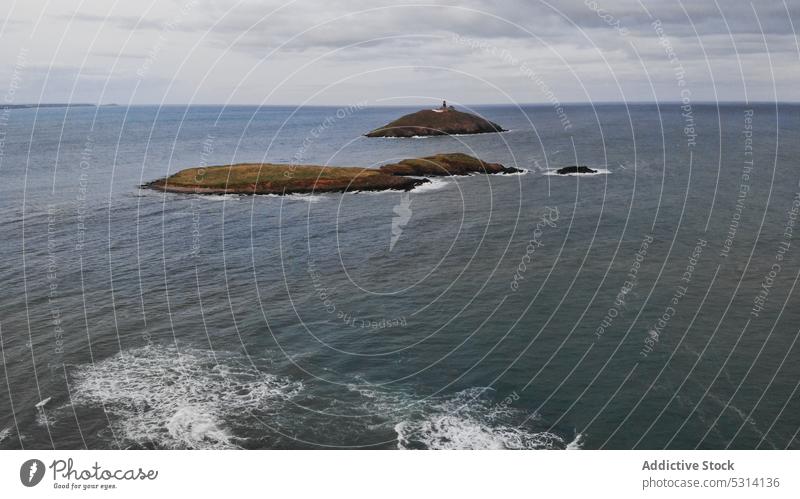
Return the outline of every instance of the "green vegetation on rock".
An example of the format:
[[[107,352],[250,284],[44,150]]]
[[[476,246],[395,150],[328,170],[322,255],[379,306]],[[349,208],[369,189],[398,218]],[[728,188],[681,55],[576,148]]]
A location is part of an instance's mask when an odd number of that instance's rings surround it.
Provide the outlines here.
[[[522,171],[516,168],[503,166],[497,163],[489,163],[463,153],[449,153],[413,159],[406,159],[397,163],[380,166],[380,171],[396,175],[429,177],[434,176],[465,175],[473,173],[501,174],[518,173]]]
[[[408,159],[376,169],[357,167],[279,164],[236,164],[232,165],[188,168],[166,178],[153,181],[142,187],[169,192],[205,194],[281,194],[397,190],[409,190],[428,181],[425,177],[464,175],[475,173],[515,173],[521,170],[494,163],[487,163],[463,153],[450,153],[414,159]]]
[[[383,190],[393,189],[400,190],[407,190],[428,181],[421,179],[398,177],[383,173],[378,170],[358,167],[346,167],[280,164],[237,164],[185,169],[167,178],[148,183],[144,187],[171,192],[214,194],[236,193],[241,194],[278,194]]]
[[[406,137],[463,134],[496,133],[505,131],[501,126],[476,115],[455,110],[451,107],[444,107],[436,110],[422,110],[402,117],[366,134],[367,137]]]

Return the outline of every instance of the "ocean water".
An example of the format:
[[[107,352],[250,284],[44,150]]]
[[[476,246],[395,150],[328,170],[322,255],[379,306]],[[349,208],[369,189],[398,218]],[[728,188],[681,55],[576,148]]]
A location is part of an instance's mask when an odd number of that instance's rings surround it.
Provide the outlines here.
[[[676,104],[569,105],[561,117],[549,106],[478,107],[472,110],[510,130],[503,134],[406,139],[366,139],[362,134],[414,109],[382,107],[120,107],[6,110],[0,124],[0,262],[0,448],[512,448],[516,449],[677,448],[799,448],[800,413],[797,279],[800,274],[800,244],[793,229],[800,204],[800,106],[779,104],[693,104],[689,111]],[[446,177],[412,191],[291,196],[192,196],[140,190],[138,185],[189,166],[266,161],[373,167],[403,158],[459,151],[526,170],[523,175]],[[552,169],[580,163],[599,169],[596,175],[556,176]]]

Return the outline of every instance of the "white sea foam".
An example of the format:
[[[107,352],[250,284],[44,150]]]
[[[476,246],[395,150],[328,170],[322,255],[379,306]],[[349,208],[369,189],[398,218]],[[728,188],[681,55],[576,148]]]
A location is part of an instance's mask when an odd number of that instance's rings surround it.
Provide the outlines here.
[[[235,439],[226,426],[230,421],[250,412],[269,409],[297,395],[303,389],[302,384],[260,372],[242,365],[231,353],[150,346],[123,352],[93,365],[79,366],[73,373],[74,381],[73,404],[104,408],[110,418],[115,437],[127,444],[168,448],[236,448]]]
[[[394,189],[385,189],[387,190],[363,191],[348,191],[348,193],[357,193],[363,195],[373,196],[396,195],[405,191]]]
[[[398,449],[563,449],[567,447],[563,439],[556,434],[538,429],[541,424],[537,416],[530,417],[527,412],[518,407],[514,407],[512,397],[496,403],[490,395],[495,390],[477,387],[445,396],[437,396],[423,399],[405,392],[355,384],[347,386],[350,391],[359,395],[361,404],[347,406],[348,415],[361,414],[367,421],[367,415],[380,416],[391,425],[396,434],[396,445]]]
[[[521,171],[518,172],[510,173],[495,175],[495,177],[499,177],[500,178],[508,176],[518,176],[527,175],[531,171],[525,168],[517,167],[516,168]]]
[[[314,413],[292,414],[301,395],[308,396],[301,383],[263,373],[245,365],[245,359],[231,353],[152,346],[127,351],[93,365],[84,365],[73,369],[73,404],[105,411],[109,418],[114,435],[121,445],[179,449],[183,448],[214,449],[237,448],[241,442],[237,428],[252,428],[253,418],[274,413],[276,423],[288,434],[314,433],[327,419],[316,421]],[[473,388],[450,395],[423,398],[402,390],[374,387],[356,378],[358,383],[347,386],[350,395],[339,394],[333,397],[326,413],[358,417],[363,426],[350,429],[356,431],[373,431],[378,428],[395,428],[397,449],[525,449],[575,448],[580,445],[580,436],[568,444],[558,435],[540,429],[542,423],[512,402],[496,402],[487,388]],[[346,440],[334,440],[331,444],[347,444]],[[71,406],[63,406],[62,411],[72,410]]]
[[[11,429],[12,428],[8,427],[1,430],[0,431],[0,443],[1,443],[9,437],[11,433]]]
[[[46,428],[55,424],[56,419],[52,411],[48,413],[43,410],[44,409],[39,409],[35,418],[37,425]]]
[[[233,201],[238,200],[242,198],[242,196],[238,194],[234,194],[198,194],[194,195],[195,198],[210,201]]]
[[[217,443],[211,447],[228,447],[232,436],[224,429],[223,424],[217,418],[215,414],[208,412],[206,406],[196,404],[179,407],[166,424],[170,436],[192,448],[205,448],[209,442]]]
[[[448,186],[449,182],[443,179],[437,178],[430,179],[430,181],[419,185],[413,188],[411,192],[415,194],[420,193],[424,193],[433,191],[437,191]]]
[[[285,195],[279,194],[257,194],[256,196],[260,198],[275,198],[287,201],[300,201],[312,203],[323,201],[326,197],[322,194],[306,194],[294,193]],[[198,199],[203,199],[211,201],[225,201],[240,200],[248,198],[250,196],[239,194],[199,194],[194,196]]]
[[[421,447],[429,449],[465,449],[469,450],[512,449],[548,449],[560,447],[564,442],[557,435],[546,432],[533,432],[511,426],[493,426],[469,416],[455,414],[435,417],[425,421],[417,422],[404,421],[396,425],[398,449],[408,449]]]
[[[584,435],[581,433],[577,433],[574,439],[566,445],[566,450],[581,450],[583,447]]]
[[[397,436],[397,449],[543,449],[566,448],[563,439],[557,435],[546,431],[540,431],[534,428],[535,419],[529,420],[525,412],[506,404],[492,404],[487,395],[488,390],[484,388],[471,388],[446,397],[428,399],[416,404],[414,409],[401,421],[393,426]]]
[[[609,169],[591,168],[597,171],[593,173],[576,173],[558,174],[556,169],[545,170],[542,175],[551,176],[560,176],[558,177],[574,176],[587,177],[605,175],[613,173]]]
[[[41,409],[51,401],[52,397],[46,397],[46,398],[42,400],[33,406],[37,409]]]
[[[317,203],[325,200],[330,197],[323,194],[287,194],[289,195],[279,196],[287,200],[296,201],[301,201],[309,203]]]

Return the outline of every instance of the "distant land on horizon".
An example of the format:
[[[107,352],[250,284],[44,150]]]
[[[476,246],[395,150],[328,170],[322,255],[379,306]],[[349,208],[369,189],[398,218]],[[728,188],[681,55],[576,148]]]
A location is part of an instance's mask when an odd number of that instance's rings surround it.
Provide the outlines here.
[[[20,109],[43,108],[52,108],[75,107],[98,107],[119,106],[116,104],[104,104],[100,105],[89,103],[42,103],[40,104],[0,104],[0,109]]]

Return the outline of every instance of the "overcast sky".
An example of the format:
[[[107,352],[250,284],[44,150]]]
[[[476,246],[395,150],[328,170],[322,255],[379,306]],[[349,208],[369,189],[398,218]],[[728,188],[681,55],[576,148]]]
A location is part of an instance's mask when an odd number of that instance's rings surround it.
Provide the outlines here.
[[[89,102],[131,104],[167,103],[296,104],[404,104],[442,98],[463,104],[610,101],[679,101],[683,96],[695,101],[800,101],[800,52],[794,26],[800,29],[800,0],[549,0],[462,0],[455,2],[390,0],[259,1],[209,0],[58,0],[4,0],[0,27],[1,91],[7,102]]]

